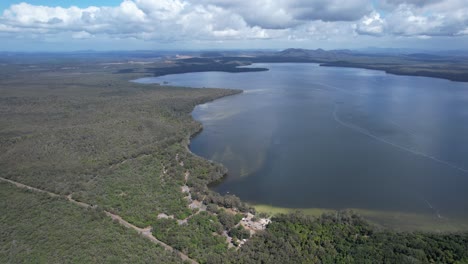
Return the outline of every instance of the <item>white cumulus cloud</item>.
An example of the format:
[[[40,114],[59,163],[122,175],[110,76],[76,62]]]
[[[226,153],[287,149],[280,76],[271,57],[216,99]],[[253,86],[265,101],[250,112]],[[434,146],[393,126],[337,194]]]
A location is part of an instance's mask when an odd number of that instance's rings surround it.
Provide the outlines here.
[[[0,17],[0,35],[16,38],[62,36],[68,35],[70,39],[84,39],[104,37],[110,39],[134,39],[164,42],[183,40],[194,41],[211,41],[269,39],[291,40],[338,39],[351,38],[361,35],[369,37],[394,36],[416,37],[420,39],[427,39],[431,37],[468,35],[468,6],[465,0],[383,0],[379,1],[361,0],[255,0],[240,0],[236,1],[216,0],[124,0],[115,7],[93,6],[85,8],[73,7],[51,7],[22,3],[13,5],[6,9]]]
[[[384,19],[382,19],[380,14],[376,12],[373,12],[373,13],[367,16],[363,17],[360,21],[356,26],[356,29],[357,33],[367,35],[382,35],[384,32],[385,23]]]

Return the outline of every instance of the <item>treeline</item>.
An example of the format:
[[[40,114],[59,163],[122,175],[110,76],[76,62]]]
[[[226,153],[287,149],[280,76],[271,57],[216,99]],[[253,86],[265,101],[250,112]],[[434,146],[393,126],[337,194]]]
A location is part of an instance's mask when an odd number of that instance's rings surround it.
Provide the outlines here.
[[[146,68],[147,72],[154,74],[154,76],[159,76],[171,74],[175,74],[195,72],[206,72],[210,71],[227,72],[236,73],[245,72],[249,72],[268,71],[268,69],[259,67],[255,68],[240,67],[238,66],[248,65],[248,63],[240,63],[241,60],[233,61],[224,61],[207,58],[191,58],[178,61],[177,65],[170,67]],[[124,68],[117,73],[129,73]]]
[[[318,218],[309,217],[299,213],[276,216],[265,231],[255,236],[238,251],[229,255],[232,263],[468,263],[468,234],[436,234],[415,232],[401,233],[390,231],[377,231],[364,220],[351,212],[338,212],[334,214],[326,214]]]
[[[241,91],[216,89],[193,89],[136,84],[123,80],[115,80],[115,75],[97,74],[88,74],[86,78],[81,78],[76,75],[60,75],[60,78],[48,75],[23,76],[19,73],[13,78],[0,80],[2,110],[1,115],[0,147],[3,151],[0,155],[0,173],[4,176],[40,188],[64,194],[83,190],[88,182],[100,175],[102,169],[144,155],[158,153],[173,145],[181,142],[200,129],[200,124],[196,122],[188,115],[196,104],[205,102]]]
[[[237,196],[233,195],[221,195],[217,193],[213,192],[211,192],[203,201],[207,204],[211,203],[216,204],[222,207],[229,208],[234,208],[240,211],[241,212],[246,213],[248,212],[255,213],[255,209],[247,204],[241,201]]]
[[[11,71],[8,78],[0,78],[0,117],[0,172],[2,176],[39,188],[63,194],[72,194],[73,198],[98,206],[96,211],[84,211],[65,201],[31,197],[2,187],[0,203],[0,228],[3,241],[0,245],[0,262],[33,262],[38,259],[51,263],[81,261],[88,262],[173,262],[179,259],[123,228],[113,224],[100,210],[105,209],[140,227],[152,226],[156,237],[202,263],[468,263],[467,234],[454,234],[398,233],[390,231],[377,231],[366,222],[355,215],[345,212],[313,218],[297,214],[276,216],[264,232],[259,232],[238,250],[228,249],[225,232],[234,238],[234,244],[249,236],[248,231],[238,226],[242,213],[255,211],[234,195],[222,196],[208,189],[208,183],[221,179],[227,170],[221,166],[193,155],[186,149],[188,137],[200,130],[201,126],[188,115],[195,105],[241,91],[216,89],[192,89],[136,84],[116,79],[124,75],[88,73],[84,79],[80,73],[68,75],[44,69],[45,75]],[[187,183],[193,198],[203,202],[207,207],[206,213],[188,209],[188,201],[181,188],[185,183],[185,172],[191,173]],[[173,215],[175,219],[158,219],[158,213]],[[186,222],[180,220],[190,216]]]
[[[443,69],[435,68],[436,65],[407,65],[403,63],[401,64],[372,63],[353,62],[347,61],[336,61],[334,62],[329,62],[321,64],[320,66],[335,67],[360,68],[365,69],[375,70],[379,70],[384,71],[388,73],[397,75],[416,76],[429,77],[445,79],[453,81],[464,82],[468,82],[468,66],[462,67],[458,65],[454,64],[446,64],[438,63],[438,67]]]

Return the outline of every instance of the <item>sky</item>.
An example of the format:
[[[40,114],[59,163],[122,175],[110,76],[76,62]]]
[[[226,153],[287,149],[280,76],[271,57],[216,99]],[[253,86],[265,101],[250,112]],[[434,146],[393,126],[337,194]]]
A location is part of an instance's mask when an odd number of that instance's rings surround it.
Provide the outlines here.
[[[159,50],[270,49],[299,48],[354,49],[371,47],[390,48],[407,48],[429,50],[443,50],[468,49],[468,0],[246,0],[90,0],[27,0],[23,1],[2,0],[0,4],[0,51],[63,51],[86,50]]]

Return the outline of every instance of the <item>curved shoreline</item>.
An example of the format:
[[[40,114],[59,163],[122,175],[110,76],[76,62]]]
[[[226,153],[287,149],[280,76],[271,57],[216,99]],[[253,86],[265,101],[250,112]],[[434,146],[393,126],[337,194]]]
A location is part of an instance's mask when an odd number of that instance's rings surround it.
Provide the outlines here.
[[[378,225],[383,224],[392,229],[397,229],[416,230],[427,231],[436,229],[437,224],[443,225],[442,229],[451,231],[458,230],[468,230],[468,226],[461,224],[457,221],[453,225],[449,223],[441,223],[433,220],[430,216],[422,214],[399,212],[400,211],[391,212],[374,210],[360,209],[350,209],[364,216],[369,221]],[[207,183],[206,187],[212,191],[221,194],[209,187],[213,184],[218,184],[223,182],[228,172],[228,170],[225,165],[219,162],[211,160],[205,157],[199,155],[191,150],[190,146],[193,139],[203,132],[204,129],[202,121],[194,118],[193,113],[197,107],[203,105],[214,102],[215,100],[234,95],[240,94],[244,92],[243,90],[238,90],[238,92],[220,97],[194,106],[190,113],[192,119],[199,124],[198,130],[187,136],[185,140],[182,143],[188,153],[214,164],[218,165],[223,168],[223,175],[219,178]],[[323,208],[285,208],[274,206],[270,206],[272,210],[257,210],[260,212],[274,213],[276,209],[280,209],[281,213],[289,213],[298,210],[305,212],[312,210],[315,212],[327,212],[331,210],[336,211],[335,209]],[[248,202],[248,203],[257,209],[265,205]],[[193,87],[187,86],[187,88],[200,89],[197,87]],[[377,71],[385,72],[382,69]],[[233,90],[226,88],[220,88],[222,89]],[[372,71],[377,69],[368,69]]]
[[[464,221],[460,220],[454,222],[448,222],[444,219],[435,218],[429,215],[396,211],[384,211],[364,209],[354,208],[349,208],[345,210],[350,210],[358,214],[374,225],[380,228],[389,228],[392,230],[403,231],[442,232],[455,232],[468,230],[468,226]],[[269,215],[284,214],[292,213],[296,211],[300,211],[306,215],[318,217],[324,213],[338,211],[337,209],[321,208],[291,208],[253,203],[246,202],[256,209],[257,213],[265,213]],[[227,95],[195,106],[191,112],[191,118],[199,124],[199,130],[187,137],[183,143],[188,153],[197,157],[218,165],[225,169],[222,177],[207,184],[207,187],[212,191],[217,192],[208,187],[212,184],[221,183],[227,175],[228,171],[224,164],[203,157],[193,152],[190,148],[191,140],[203,132],[203,123],[194,118],[192,114],[196,107],[202,105],[213,102],[221,98],[225,98],[243,93],[243,90],[238,90],[241,92],[230,95]]]
[[[235,91],[234,93],[218,98],[199,104],[195,105],[190,113],[190,115],[191,119],[195,121],[199,125],[198,130],[191,134],[187,136],[185,140],[182,143],[188,153],[196,157],[203,159],[207,161],[218,165],[222,167],[224,172],[223,173],[222,177],[207,184],[207,188],[211,184],[215,183],[221,180],[227,175],[228,171],[227,167],[223,164],[206,158],[199,155],[193,152],[190,148],[191,143],[192,139],[193,139],[203,132],[204,128],[203,127],[203,123],[193,117],[193,111],[194,111],[196,107],[206,104],[211,103],[219,99],[224,98],[225,98],[237,95],[244,93],[244,90],[232,89],[227,89],[230,90]],[[190,88],[192,88],[199,89],[194,87],[189,87]],[[226,88],[221,88],[224,89]]]
[[[422,77],[446,80],[453,82],[468,83],[468,73],[462,72],[440,72],[432,68],[427,68],[423,69],[417,68],[412,69],[413,65],[397,64],[399,65],[384,65],[380,62],[372,64],[361,63],[349,61],[327,61],[316,59],[307,58],[303,59],[272,57],[251,57],[249,61],[245,61],[246,58],[240,57],[231,57],[241,63],[235,66],[230,66],[215,64],[216,65],[209,64],[198,66],[198,68],[193,66],[185,66],[169,68],[158,68],[157,70],[146,72],[154,74],[148,78],[153,78],[171,75],[190,73],[213,72],[239,73],[252,72],[269,71],[269,68],[261,67],[249,67],[255,64],[268,63],[280,64],[283,63],[309,63],[316,64],[322,67],[351,68],[354,69],[362,69],[379,71],[389,75],[402,76]],[[115,73],[129,73],[121,70]],[[397,67],[402,67],[401,69]]]

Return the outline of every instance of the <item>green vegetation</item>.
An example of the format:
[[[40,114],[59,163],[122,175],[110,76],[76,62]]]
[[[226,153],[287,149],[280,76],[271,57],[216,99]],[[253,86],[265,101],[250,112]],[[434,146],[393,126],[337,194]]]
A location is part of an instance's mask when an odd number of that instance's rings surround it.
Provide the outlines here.
[[[230,255],[233,263],[468,263],[468,234],[458,235],[447,235],[424,233],[399,233],[391,231],[378,231],[361,218],[352,213],[346,212],[337,212],[316,218],[305,216],[300,213],[276,216],[268,227],[266,231],[255,236],[244,245],[238,253]]]
[[[226,230],[231,230],[234,226],[238,224],[241,219],[243,218],[243,215],[241,214],[236,214],[234,215],[223,210],[221,210],[217,215],[220,222]]]
[[[95,65],[78,66],[71,72],[67,70],[56,70],[57,64],[46,63],[35,65],[14,65],[12,70],[3,66],[1,70],[9,77],[0,79],[1,96],[0,143],[2,151],[0,155],[0,176],[41,189],[64,195],[70,195],[74,199],[98,206],[98,209],[111,212],[140,227],[146,227],[158,222],[157,215],[163,213],[182,219],[191,215],[185,195],[181,192],[185,172],[189,169],[193,177],[188,178],[188,185],[198,192],[200,197],[210,195],[207,183],[221,178],[226,170],[220,166],[192,155],[187,150],[188,138],[201,129],[200,124],[191,119],[189,114],[195,105],[228,95],[241,92],[237,90],[211,89],[194,89],[136,84],[127,81],[138,76],[133,74],[126,76],[112,74],[121,66]],[[32,221],[39,232],[49,233],[49,227],[42,228],[40,224],[55,221],[56,214],[44,210],[36,220],[35,211],[27,215],[26,221]],[[1,209],[0,214],[11,219],[27,213],[28,207],[19,207],[12,210]],[[68,257],[68,252],[54,256],[44,256],[44,262],[60,262]],[[104,248],[113,248],[97,237],[89,237],[88,243]],[[68,237],[67,230],[59,230],[53,238],[56,244]],[[155,246],[141,238],[147,249],[135,242],[134,246],[146,251]],[[120,257],[124,252],[118,254],[108,251],[101,254],[103,258]],[[15,238],[14,234],[5,237],[4,244],[14,242]],[[41,244],[41,237],[31,237],[31,244]],[[80,239],[76,249],[87,246]],[[17,255],[7,247],[6,254]],[[89,232],[96,228],[84,225]],[[206,233],[207,240],[212,238],[211,233]],[[226,251],[228,245],[221,243]],[[137,260],[128,262],[146,262]],[[217,237],[224,242],[225,238]]]
[[[2,119],[0,123],[1,146],[4,151],[0,155],[0,172],[6,177],[31,185],[64,194],[84,189],[86,184],[111,165],[142,155],[155,153],[181,141],[200,129],[200,125],[192,120],[188,114],[196,104],[237,92],[232,90],[171,88],[130,84],[126,81],[112,81],[112,75],[87,75],[86,77],[59,75],[51,77],[41,75],[29,77],[21,75],[12,80],[1,80],[0,85],[2,92]]]
[[[295,214],[277,215],[266,230],[258,232],[239,248],[231,248],[227,241],[231,238],[234,246],[240,245],[242,239],[250,238],[250,232],[238,224],[247,212],[256,213],[254,209],[233,195],[223,196],[208,189],[207,185],[222,178],[226,171],[222,166],[191,154],[188,149],[189,138],[201,129],[201,125],[190,117],[190,113],[195,105],[241,92],[237,90],[213,89],[196,89],[132,83],[128,80],[153,74],[166,74],[187,71],[213,69],[213,59],[162,61],[145,64],[125,63],[113,58],[94,58],[88,63],[88,55],[84,58],[47,57],[47,62],[38,58],[22,58],[18,64],[12,58],[0,58],[6,64],[0,65],[0,176],[37,188],[60,194],[63,198],[52,198],[45,194],[20,189],[8,183],[0,183],[0,263],[88,263],[93,262],[138,263],[147,262],[166,263],[181,262],[180,258],[112,220],[103,211],[110,212],[141,228],[151,227],[155,237],[201,263],[337,263],[373,263],[377,262],[398,263],[467,263],[468,241],[466,234],[399,233],[392,231],[378,230],[354,214],[343,213],[327,215],[317,218]],[[218,62],[231,69],[249,63],[245,58],[234,63],[232,57]],[[65,196],[96,206],[85,210],[66,200]],[[188,208],[191,201],[202,205],[194,209]]]
[[[246,239],[250,238],[250,232],[244,228],[240,225],[236,227],[235,227],[230,230],[229,235],[233,238],[235,238],[239,240]]]
[[[142,227],[149,226],[159,213],[165,213],[169,215],[173,215],[180,220],[187,217],[192,213],[187,207],[187,201],[183,198],[185,197],[180,190],[183,184],[182,173],[180,169],[176,169],[168,175],[163,173],[164,161],[170,159],[162,154],[157,155],[147,155],[128,160],[124,163],[118,164],[107,170],[93,181],[89,183],[89,187],[80,193],[73,197],[79,200],[89,201],[93,204],[97,204],[103,207],[107,210],[121,216],[128,221],[138,226]]]
[[[121,226],[110,219],[101,211],[84,209],[70,203],[63,199],[53,198],[46,194],[40,194],[18,188],[8,183],[0,182],[0,263],[180,263],[180,257],[166,251],[161,247],[151,243],[146,239],[140,236],[134,231]]]
[[[156,222],[153,226],[153,232],[154,236],[159,238],[177,249],[202,263],[205,263],[213,259],[222,259],[223,255],[227,252],[226,238],[221,235],[223,228],[221,224],[215,216],[206,212],[202,212],[189,219],[187,223],[179,225],[175,220],[169,219],[162,219]]]

